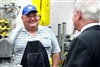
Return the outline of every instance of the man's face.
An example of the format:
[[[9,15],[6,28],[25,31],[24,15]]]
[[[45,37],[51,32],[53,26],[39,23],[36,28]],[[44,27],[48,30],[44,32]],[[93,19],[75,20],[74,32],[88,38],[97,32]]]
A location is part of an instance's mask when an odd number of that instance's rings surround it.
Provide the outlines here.
[[[79,11],[73,11],[73,18],[72,18],[74,26],[75,29],[78,30],[80,17]]]
[[[35,12],[30,12],[29,14],[25,15],[22,16],[23,23],[26,28],[29,27],[27,28],[32,27],[37,27],[39,23],[39,19],[40,19],[37,13]]]
[[[73,18],[72,18],[74,26],[75,27],[77,22],[76,19],[76,13],[77,12],[73,11]]]

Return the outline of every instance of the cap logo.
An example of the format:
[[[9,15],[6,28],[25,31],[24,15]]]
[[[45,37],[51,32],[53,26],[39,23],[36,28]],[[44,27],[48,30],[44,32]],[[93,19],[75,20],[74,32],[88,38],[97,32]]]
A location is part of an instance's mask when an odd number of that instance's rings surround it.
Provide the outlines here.
[[[30,10],[33,8],[30,6],[27,8]]]

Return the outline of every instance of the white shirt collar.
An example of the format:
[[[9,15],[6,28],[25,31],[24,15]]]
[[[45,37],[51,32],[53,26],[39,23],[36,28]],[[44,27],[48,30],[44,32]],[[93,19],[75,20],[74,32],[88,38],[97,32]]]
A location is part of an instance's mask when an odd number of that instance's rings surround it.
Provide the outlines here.
[[[99,25],[99,23],[91,23],[86,25],[81,29],[80,33],[84,31],[86,29],[92,26]]]

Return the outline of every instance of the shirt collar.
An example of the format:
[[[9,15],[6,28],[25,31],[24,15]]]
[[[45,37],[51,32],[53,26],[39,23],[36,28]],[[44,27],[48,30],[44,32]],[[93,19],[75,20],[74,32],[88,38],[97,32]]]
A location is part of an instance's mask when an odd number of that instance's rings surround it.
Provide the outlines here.
[[[40,26],[39,24],[37,33],[39,33],[39,31],[43,29],[45,26]],[[22,31],[24,32],[28,32],[27,31],[25,28],[25,26]]]
[[[84,31],[86,29],[92,26],[99,25],[99,23],[91,23],[86,25],[81,29],[80,33]]]

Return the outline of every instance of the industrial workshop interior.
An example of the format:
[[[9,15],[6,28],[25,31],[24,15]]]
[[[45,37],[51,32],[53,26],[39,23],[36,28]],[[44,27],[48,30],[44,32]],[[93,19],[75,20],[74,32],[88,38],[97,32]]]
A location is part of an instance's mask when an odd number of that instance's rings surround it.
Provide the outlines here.
[[[23,27],[22,18],[21,20],[22,12],[23,7],[30,4],[35,6],[38,12],[38,14],[40,18],[39,25],[42,26],[46,26],[50,28],[52,30],[56,37],[60,48],[61,50],[60,54],[59,67],[61,67],[68,52],[69,45],[72,39],[78,34],[75,30],[73,26],[72,18],[73,12],[73,7],[75,0],[0,0],[0,67],[23,67],[23,66],[19,64],[19,65],[13,63],[14,59],[14,55],[12,53],[12,47],[14,46],[13,43],[15,38],[16,40],[16,36],[20,33],[19,30],[16,29],[16,31],[11,36],[10,38],[9,35],[13,29],[15,29],[18,25],[22,25]],[[50,58],[50,66],[52,67],[52,58]],[[20,26],[17,28],[20,29]],[[37,47],[36,49],[38,49]]]

